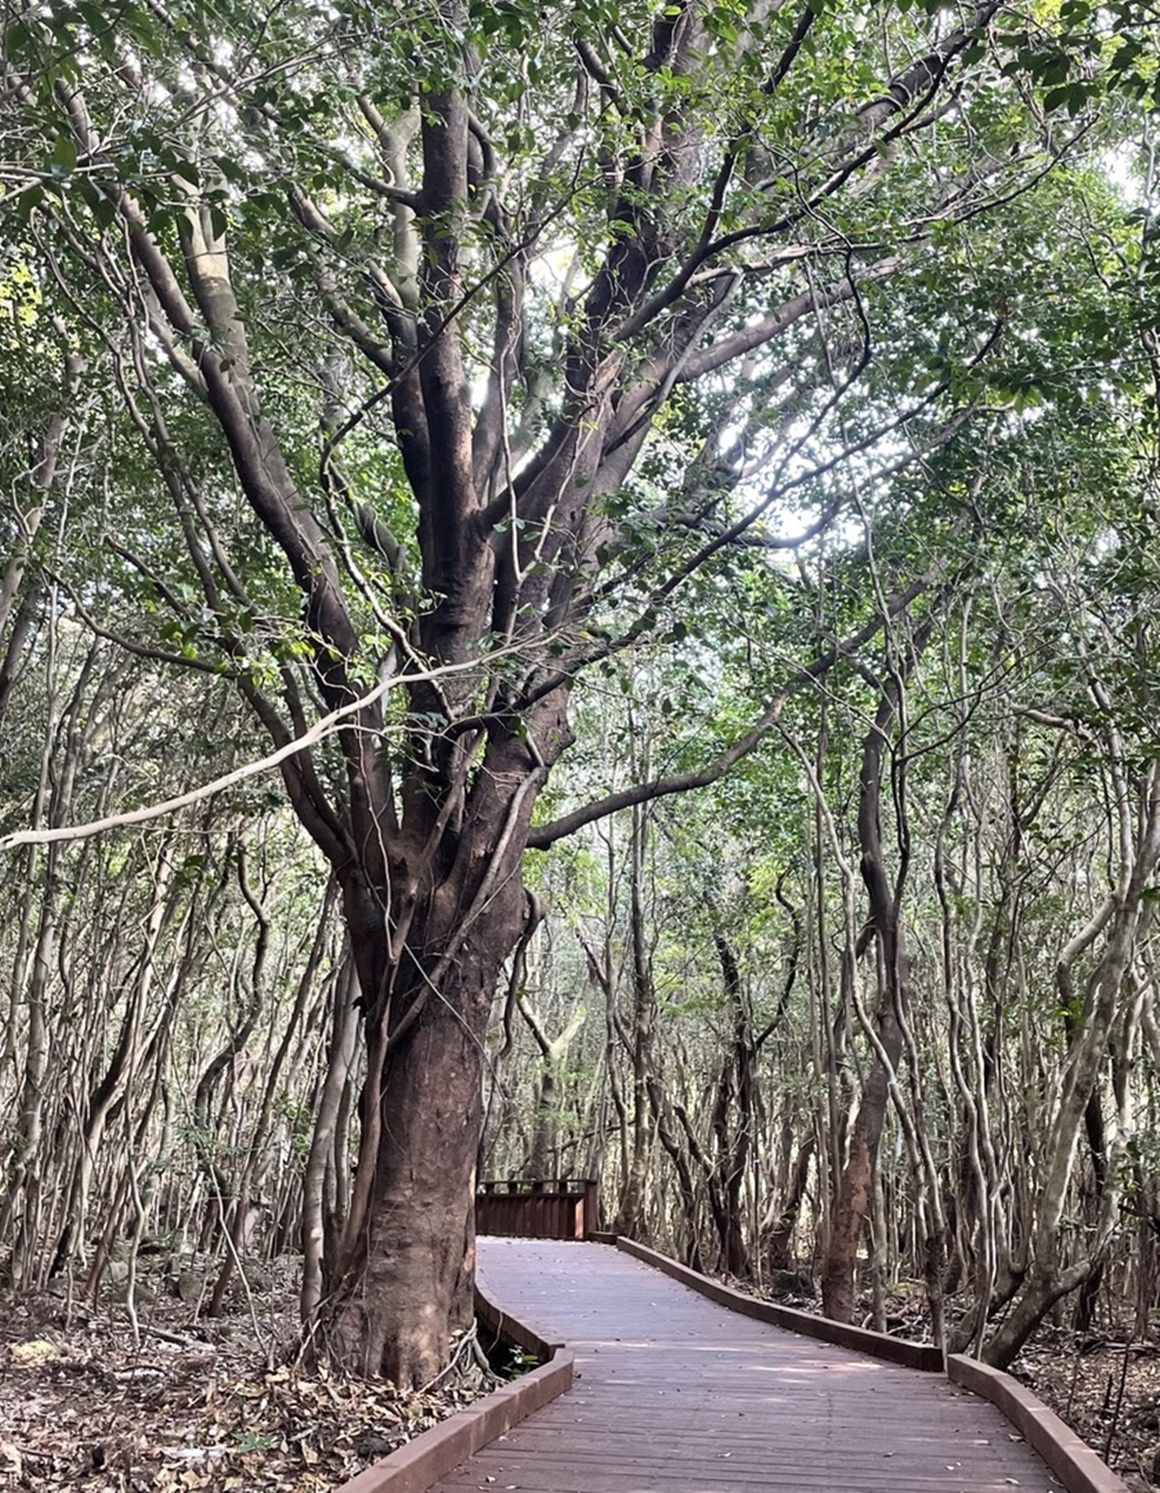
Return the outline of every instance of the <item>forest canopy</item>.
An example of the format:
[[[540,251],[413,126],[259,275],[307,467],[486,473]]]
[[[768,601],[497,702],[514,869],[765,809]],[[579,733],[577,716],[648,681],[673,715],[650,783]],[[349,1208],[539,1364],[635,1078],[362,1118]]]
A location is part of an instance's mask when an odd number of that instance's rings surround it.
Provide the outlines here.
[[[116,1237],[152,1234],[221,1251],[215,1311],[248,1247],[303,1253],[302,1308],[317,1354],[353,1372],[426,1385],[471,1323],[477,1174],[599,1176],[609,1225],[741,1278],[797,1275],[844,1321],[901,1274],[923,1281],[931,1335],[1007,1365],[1059,1299],[1116,1290],[1145,1326],[1157,1278],[1155,908],[1160,814],[1154,683],[1160,292],[1155,168],[1156,14],[1145,4],[638,0],[284,4],[47,2],[5,8],[0,220],[3,538],[0,586],[1,868],[12,911],[0,935],[8,989],[0,1070],[0,1251],[17,1288],[76,1269],[96,1292]],[[267,756],[271,770],[198,791]]]

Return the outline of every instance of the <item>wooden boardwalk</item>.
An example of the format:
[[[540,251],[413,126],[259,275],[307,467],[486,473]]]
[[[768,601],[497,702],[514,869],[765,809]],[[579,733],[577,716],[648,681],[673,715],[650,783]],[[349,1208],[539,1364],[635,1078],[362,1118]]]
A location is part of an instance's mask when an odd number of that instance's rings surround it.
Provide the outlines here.
[[[479,1274],[485,1295],[551,1341],[565,1341],[575,1351],[578,1379],[572,1391],[541,1410],[437,1484],[435,1493],[513,1493],[756,1493],[760,1490],[815,1493],[1054,1493],[1062,1486],[995,1408],[942,1377],[892,1365],[747,1319],[713,1304],[687,1288],[604,1244],[485,1238],[480,1243]]]

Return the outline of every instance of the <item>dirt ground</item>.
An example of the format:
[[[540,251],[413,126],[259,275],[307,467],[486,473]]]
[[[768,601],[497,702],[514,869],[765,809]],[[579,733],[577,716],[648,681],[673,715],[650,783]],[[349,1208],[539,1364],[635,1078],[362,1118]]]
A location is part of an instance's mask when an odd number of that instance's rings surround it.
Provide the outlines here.
[[[473,1398],[483,1384],[434,1385],[428,1392],[400,1396],[386,1383],[355,1382],[300,1369],[290,1356],[297,1319],[295,1266],[288,1264],[249,1273],[250,1294],[238,1290],[226,1317],[197,1320],[163,1277],[145,1277],[137,1342],[125,1307],[112,1301],[95,1306],[53,1292],[18,1300],[0,1292],[0,1489],[50,1490],[65,1487],[90,1493],[123,1493],[278,1488],[281,1493],[320,1493],[333,1488]]]

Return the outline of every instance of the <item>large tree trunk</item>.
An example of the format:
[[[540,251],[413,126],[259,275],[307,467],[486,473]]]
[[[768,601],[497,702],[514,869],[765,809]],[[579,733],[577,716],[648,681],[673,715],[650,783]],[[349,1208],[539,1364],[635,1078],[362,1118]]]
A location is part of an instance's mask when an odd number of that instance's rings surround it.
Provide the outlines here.
[[[482,1111],[481,1045],[490,991],[479,982],[457,1010],[440,998],[429,1002],[412,1028],[389,1054],[382,1075],[382,1121],[366,1217],[323,1309],[322,1324],[328,1353],[346,1368],[385,1376],[402,1386],[426,1383],[445,1366],[450,1338],[471,1322],[474,1248],[474,1171]],[[465,951],[464,964],[479,966],[471,951]]]
[[[463,817],[454,830],[428,829],[424,857],[396,863],[388,882],[395,901],[384,926],[384,895],[368,896],[361,872],[351,872],[344,887],[344,908],[361,987],[368,1069],[360,1106],[361,1140],[349,1215],[335,1258],[327,1261],[326,1287],[318,1324],[322,1349],[344,1369],[385,1376],[404,1387],[427,1383],[445,1367],[452,1336],[470,1325],[473,1309],[475,1171],[483,1117],[482,1066],[485,1034],[499,976],[534,911],[521,883],[520,864],[535,796],[547,774],[550,757],[567,739],[562,695],[541,704],[536,719],[551,744],[535,763],[519,739],[498,735],[467,797]],[[424,864],[432,866],[433,887],[420,894]]]

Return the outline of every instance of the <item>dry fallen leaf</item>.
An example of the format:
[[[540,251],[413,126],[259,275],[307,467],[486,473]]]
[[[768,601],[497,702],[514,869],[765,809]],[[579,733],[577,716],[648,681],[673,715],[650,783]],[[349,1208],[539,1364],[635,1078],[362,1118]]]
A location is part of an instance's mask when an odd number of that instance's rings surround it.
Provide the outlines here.
[[[26,1365],[37,1364],[62,1357],[59,1345],[48,1339],[32,1339],[12,1344],[10,1350],[11,1357],[17,1364]]]
[[[14,1444],[0,1439],[0,1458],[8,1463],[8,1473],[14,1481],[19,1482],[22,1476],[22,1457],[18,1448]]]

